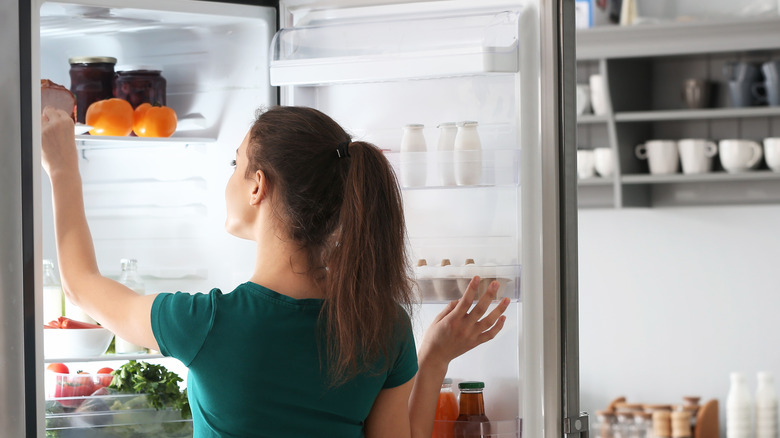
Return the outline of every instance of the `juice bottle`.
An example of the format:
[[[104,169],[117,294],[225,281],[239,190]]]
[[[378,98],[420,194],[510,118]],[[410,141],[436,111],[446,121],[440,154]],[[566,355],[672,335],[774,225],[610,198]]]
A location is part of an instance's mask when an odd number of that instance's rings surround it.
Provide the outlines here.
[[[459,413],[458,402],[452,390],[452,379],[446,377],[442,384],[438,400],[435,417],[436,422],[434,424],[432,438],[453,438],[453,433],[454,421],[457,420]]]
[[[453,429],[455,438],[477,438],[490,436],[490,427],[489,420],[485,413],[484,400],[483,396],[484,382],[469,381],[471,382],[462,382],[458,385],[460,390],[459,405],[459,415]]]

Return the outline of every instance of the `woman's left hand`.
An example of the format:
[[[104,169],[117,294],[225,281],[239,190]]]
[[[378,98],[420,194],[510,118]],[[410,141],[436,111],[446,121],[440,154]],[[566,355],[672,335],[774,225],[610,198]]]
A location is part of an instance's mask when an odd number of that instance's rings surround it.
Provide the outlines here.
[[[78,171],[78,156],[75,143],[74,123],[70,115],[63,111],[55,109],[51,107],[44,107],[41,117],[42,165],[47,173],[51,177],[53,173],[61,170]]]
[[[485,315],[490,305],[496,298],[497,292],[500,286],[498,282],[493,281],[475,305],[471,308],[481,279],[476,275],[471,281],[464,294],[460,299],[452,302],[436,317],[426,332],[421,344],[420,353],[420,360],[430,360],[437,364],[445,365],[455,358],[483,343],[494,338],[503,327],[506,317],[502,315],[506,310],[510,302],[509,298],[503,298],[491,312]]]

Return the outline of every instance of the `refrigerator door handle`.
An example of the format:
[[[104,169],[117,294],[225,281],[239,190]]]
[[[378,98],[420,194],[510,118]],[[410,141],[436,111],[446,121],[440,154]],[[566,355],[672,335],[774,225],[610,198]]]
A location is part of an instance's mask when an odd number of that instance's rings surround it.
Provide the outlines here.
[[[564,418],[563,429],[565,435],[575,435],[580,436],[585,433],[584,437],[587,438],[589,430],[589,417],[586,412],[582,412],[576,417],[570,417]]]

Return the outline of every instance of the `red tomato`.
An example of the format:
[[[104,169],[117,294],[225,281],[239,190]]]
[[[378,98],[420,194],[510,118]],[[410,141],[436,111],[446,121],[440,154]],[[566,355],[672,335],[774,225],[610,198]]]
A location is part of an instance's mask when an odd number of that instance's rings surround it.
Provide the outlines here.
[[[104,387],[108,387],[111,383],[113,379],[113,375],[111,375],[113,369],[108,367],[104,367],[97,371],[97,380],[96,378],[97,385]]]
[[[52,364],[48,365],[47,370],[54,372],[55,373],[66,374],[70,373],[68,368],[65,364],[61,363],[50,363]]]

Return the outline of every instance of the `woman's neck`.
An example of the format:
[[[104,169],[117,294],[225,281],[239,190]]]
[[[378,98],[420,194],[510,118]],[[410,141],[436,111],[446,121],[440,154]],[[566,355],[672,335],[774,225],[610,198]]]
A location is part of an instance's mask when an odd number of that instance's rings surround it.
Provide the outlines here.
[[[299,249],[291,242],[284,241],[274,233],[261,233],[257,241],[257,250],[255,268],[250,281],[259,284],[276,292],[296,299],[315,298],[322,298],[323,294],[314,281],[308,266],[308,262],[305,252]]]

